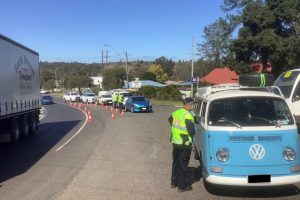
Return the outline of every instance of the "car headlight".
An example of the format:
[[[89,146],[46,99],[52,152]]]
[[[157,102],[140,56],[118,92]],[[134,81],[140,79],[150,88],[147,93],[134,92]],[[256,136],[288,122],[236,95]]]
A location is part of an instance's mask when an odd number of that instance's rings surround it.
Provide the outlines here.
[[[294,149],[290,148],[291,147],[286,147],[283,151],[283,156],[285,160],[290,161],[294,161],[296,157],[296,153],[295,153]]]
[[[225,162],[228,161],[229,157],[230,157],[230,153],[228,149],[226,148],[222,148],[218,149],[218,150],[216,154],[217,159],[221,162]]]

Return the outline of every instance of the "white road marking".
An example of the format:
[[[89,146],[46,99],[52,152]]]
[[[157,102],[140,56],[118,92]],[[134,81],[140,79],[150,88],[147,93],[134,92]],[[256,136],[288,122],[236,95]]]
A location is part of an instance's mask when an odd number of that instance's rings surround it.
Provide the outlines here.
[[[77,108],[79,110],[84,113],[86,118],[85,121],[85,122],[77,132],[73,135],[62,145],[58,148],[57,147],[56,152],[60,151],[63,147],[65,147],[70,141],[71,143],[71,140],[75,138],[82,130],[84,128],[88,121],[88,117],[86,113],[82,110]],[[56,102],[62,105],[68,106],[70,106],[62,103]]]

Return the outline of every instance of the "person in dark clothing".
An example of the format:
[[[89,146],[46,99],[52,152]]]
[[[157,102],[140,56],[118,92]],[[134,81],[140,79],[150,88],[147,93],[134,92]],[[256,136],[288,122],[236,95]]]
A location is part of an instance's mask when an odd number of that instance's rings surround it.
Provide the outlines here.
[[[190,112],[193,108],[193,104],[194,100],[191,98],[186,98],[183,102],[184,105],[183,108],[179,109],[172,113],[168,120],[172,128],[171,138],[170,139],[172,143],[173,147],[172,157],[173,157],[172,169],[171,182],[171,187],[174,188],[178,187],[178,192],[183,192],[192,190],[191,186],[188,179],[188,166],[190,158],[192,147],[192,139],[195,133],[194,120],[193,116]]]

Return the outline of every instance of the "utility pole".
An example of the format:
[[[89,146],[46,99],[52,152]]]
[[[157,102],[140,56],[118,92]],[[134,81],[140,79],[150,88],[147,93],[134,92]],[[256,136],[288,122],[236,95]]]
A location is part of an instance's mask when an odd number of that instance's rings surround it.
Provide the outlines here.
[[[193,84],[192,79],[194,75],[194,36],[192,39],[192,55],[191,70],[191,96],[193,99],[194,94],[193,96]]]
[[[107,68],[108,56],[108,50],[106,50],[106,57],[105,55],[106,60],[105,65],[105,70]]]
[[[128,90],[129,88],[128,75],[128,59],[127,50],[125,53],[125,58],[126,58],[125,62],[126,70],[126,79],[127,83],[126,81],[127,87]]]
[[[103,49],[102,52],[102,67],[104,67],[103,58],[104,54],[103,53]]]

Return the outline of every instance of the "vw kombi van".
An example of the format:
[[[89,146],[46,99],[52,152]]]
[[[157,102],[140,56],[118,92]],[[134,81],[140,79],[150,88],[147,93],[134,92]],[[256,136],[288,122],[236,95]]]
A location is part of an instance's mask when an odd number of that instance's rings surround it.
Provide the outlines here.
[[[237,85],[228,86],[228,85],[201,88],[196,95],[196,102],[194,108],[196,134],[193,139],[194,145],[199,157],[202,168],[202,173],[205,183],[209,183],[221,185],[248,186],[264,186],[294,184],[300,181],[300,154],[298,134],[294,118],[286,102],[283,97],[269,92],[249,90]]]

